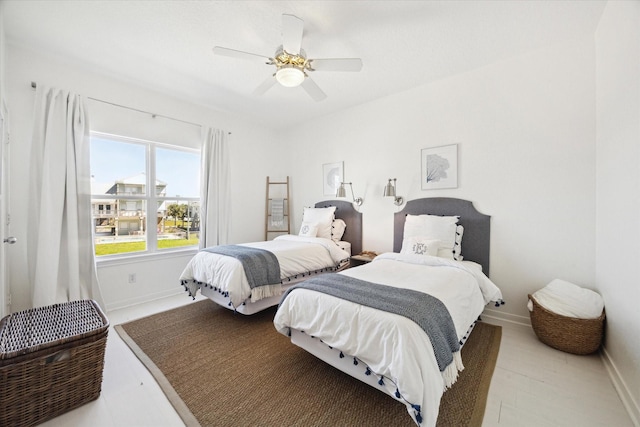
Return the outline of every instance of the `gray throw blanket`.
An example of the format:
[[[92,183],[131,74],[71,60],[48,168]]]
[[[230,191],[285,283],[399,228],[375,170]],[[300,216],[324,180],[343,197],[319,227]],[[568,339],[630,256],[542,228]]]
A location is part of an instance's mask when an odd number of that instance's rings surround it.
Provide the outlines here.
[[[272,252],[262,249],[239,245],[223,245],[221,246],[215,246],[202,249],[204,251],[236,258],[241,262],[250,287],[253,289],[260,286],[280,284],[281,280],[281,275],[280,266],[277,258]]]
[[[460,345],[453,321],[445,305],[438,299],[430,295],[417,291],[382,285],[339,274],[332,273],[309,279],[288,289],[281,300],[281,304],[289,293],[296,289],[307,289],[327,294],[356,303],[403,316],[413,321],[423,329],[430,339],[440,371],[443,372],[454,360],[453,353],[460,351]]]

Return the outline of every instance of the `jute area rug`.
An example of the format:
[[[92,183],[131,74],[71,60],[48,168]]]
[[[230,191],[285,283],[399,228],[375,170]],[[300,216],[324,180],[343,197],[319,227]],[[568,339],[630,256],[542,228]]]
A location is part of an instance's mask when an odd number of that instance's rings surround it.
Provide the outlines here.
[[[114,328],[154,376],[187,426],[415,426],[404,405],[387,395],[332,367],[291,343],[289,338],[277,332],[272,323],[275,307],[250,316],[237,314],[208,300],[204,300],[117,326]],[[481,426],[489,387],[499,350],[501,335],[501,327],[479,322],[461,352],[465,368],[452,388],[445,392],[441,404],[437,427]]]

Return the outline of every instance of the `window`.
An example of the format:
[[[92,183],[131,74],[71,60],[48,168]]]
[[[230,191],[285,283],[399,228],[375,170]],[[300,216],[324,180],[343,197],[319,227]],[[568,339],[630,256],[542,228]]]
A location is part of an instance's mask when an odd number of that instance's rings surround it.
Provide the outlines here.
[[[186,247],[196,247],[199,242],[200,218],[200,154],[198,150],[148,141],[92,132],[91,139],[91,202],[94,227],[95,251],[97,256],[166,252]]]

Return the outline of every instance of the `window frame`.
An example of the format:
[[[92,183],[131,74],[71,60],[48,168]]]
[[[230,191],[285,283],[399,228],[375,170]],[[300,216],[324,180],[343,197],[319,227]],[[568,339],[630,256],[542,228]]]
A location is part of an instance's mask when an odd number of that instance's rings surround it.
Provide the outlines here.
[[[145,193],[127,194],[90,194],[90,198],[92,225],[92,237],[95,242],[95,230],[92,205],[94,199],[100,199],[106,207],[108,199],[111,206],[117,205],[116,200],[142,201],[146,204],[145,208],[146,228],[146,250],[107,255],[95,256],[96,263],[104,264],[111,264],[129,261],[133,258],[165,258],[169,256],[179,256],[194,253],[198,250],[198,245],[181,246],[174,248],[158,249],[158,234],[156,225],[149,227],[149,220],[156,218],[157,209],[150,208],[166,202],[176,202],[189,204],[193,202],[201,203],[200,197],[188,197],[179,195],[169,196],[158,195],[156,189],[156,150],[160,148],[197,154],[201,158],[201,150],[195,148],[131,137],[95,131],[90,131],[90,140],[97,138],[112,140],[118,142],[142,145],[145,149]]]

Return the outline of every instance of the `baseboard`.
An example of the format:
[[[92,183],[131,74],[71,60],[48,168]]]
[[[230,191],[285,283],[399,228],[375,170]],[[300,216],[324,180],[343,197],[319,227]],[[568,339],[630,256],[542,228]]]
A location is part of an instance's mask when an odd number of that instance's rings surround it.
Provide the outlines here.
[[[640,404],[634,400],[634,396],[631,394],[629,389],[622,376],[616,367],[607,350],[603,347],[601,351],[601,357],[609,375],[619,396],[631,419],[635,427],[640,427]]]
[[[112,310],[121,309],[152,301],[176,295],[180,294],[184,294],[186,299],[188,297],[183,288],[178,287],[175,289],[167,290],[151,294],[147,294],[133,298],[118,301],[104,304],[106,305],[106,311],[108,312]]]
[[[528,317],[506,313],[498,309],[485,308],[481,316],[493,319],[504,322],[514,323],[520,326],[531,326],[530,318]]]

